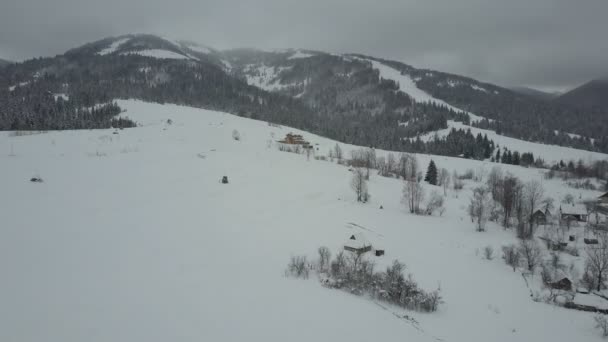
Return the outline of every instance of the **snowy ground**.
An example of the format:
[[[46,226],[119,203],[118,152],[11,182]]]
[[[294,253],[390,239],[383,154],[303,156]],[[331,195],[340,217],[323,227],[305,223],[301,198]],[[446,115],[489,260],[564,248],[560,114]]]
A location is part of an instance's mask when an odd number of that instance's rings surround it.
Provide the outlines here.
[[[3,223],[0,229],[0,341],[387,341],[600,341],[591,314],[533,302],[521,275],[504,265],[500,258],[484,261],[479,251],[487,245],[499,246],[516,241],[512,233],[492,225],[487,233],[477,233],[464,212],[472,183],[459,193],[448,192],[447,210],[443,217],[424,217],[409,215],[400,203],[401,182],[373,175],[370,183],[371,203],[358,205],[349,186],[350,174],[347,167],[277,150],[273,143],[292,130],[221,113],[171,105],[148,104],[137,101],[120,101],[118,105],[143,126],[113,134],[112,130],[71,131],[12,137],[6,132],[0,134],[0,205]],[[398,257],[424,288],[433,289],[440,285],[446,303],[434,314],[407,313],[421,323],[416,326],[371,301],[320,286],[315,280],[295,280],[282,275],[289,257],[294,254],[314,255],[318,246],[325,245],[336,251],[353,231],[386,248],[386,256],[374,259],[380,268]],[[461,172],[467,169],[489,170],[493,164],[454,158],[433,156],[438,166]],[[560,181],[544,182],[548,194],[556,197],[568,192],[584,198],[598,193],[565,188]],[[320,148],[317,154],[325,154],[336,143],[304,132],[304,137]],[[523,179],[542,178],[539,170],[502,166]],[[241,141],[231,139],[233,129],[240,131]],[[426,166],[431,156],[418,156],[421,165]],[[30,183],[32,176],[41,176],[45,183]],[[219,184],[223,175],[229,176],[230,184]]]

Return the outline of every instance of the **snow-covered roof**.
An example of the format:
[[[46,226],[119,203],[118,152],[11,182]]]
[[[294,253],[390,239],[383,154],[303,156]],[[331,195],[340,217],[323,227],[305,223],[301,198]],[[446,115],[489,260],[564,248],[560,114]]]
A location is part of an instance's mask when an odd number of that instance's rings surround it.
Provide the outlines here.
[[[587,215],[588,213],[586,207],[582,204],[573,204],[571,205],[562,205],[560,208],[562,214],[577,215]]]
[[[607,192],[602,195],[597,198],[608,198],[608,192]]]
[[[357,234],[352,234],[349,239],[345,242],[345,247],[348,247],[356,249],[360,249],[366,247],[371,246],[371,243],[360,233],[355,233]]]

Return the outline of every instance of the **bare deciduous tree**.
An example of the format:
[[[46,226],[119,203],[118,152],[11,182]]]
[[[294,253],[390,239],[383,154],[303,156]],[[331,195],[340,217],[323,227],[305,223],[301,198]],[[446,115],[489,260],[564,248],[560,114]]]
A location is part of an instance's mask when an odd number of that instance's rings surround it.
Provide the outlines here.
[[[518,250],[520,254],[524,259],[526,263],[527,267],[529,271],[533,272],[534,270],[541,260],[542,256],[542,250],[538,244],[535,239],[522,239],[518,247]]]
[[[399,160],[398,167],[398,172],[401,177],[405,180],[415,180],[417,176],[418,170],[418,163],[416,157],[410,154],[406,153],[402,153]]]
[[[439,178],[438,176],[439,185],[443,187],[444,196],[448,195],[447,194],[447,190],[449,186],[450,182],[450,175],[448,170],[444,168],[442,168],[439,172]]]
[[[485,225],[487,221],[489,216],[488,193],[488,188],[481,186],[483,187],[478,187],[473,190],[473,196],[471,199],[468,210],[469,210],[469,214],[472,220],[476,225],[476,230],[480,232],[485,231]]]
[[[340,161],[343,157],[343,153],[341,148],[340,147],[338,143],[336,143],[334,147],[333,154],[334,157]]]
[[[414,180],[405,180],[404,184],[402,192],[403,192],[402,202],[406,204],[411,214],[412,213],[418,214],[421,212],[420,205],[424,198],[424,190],[420,183]]]
[[[595,280],[595,285],[597,290],[600,291],[608,274],[608,233],[601,233],[599,236],[599,244],[595,245],[591,245],[586,249],[587,255],[586,265],[591,275]]]
[[[537,180],[532,180],[525,183],[524,188],[524,196],[527,203],[528,213],[529,218],[528,219],[530,230],[526,233],[527,237],[532,237],[534,233],[534,224],[533,215],[534,211],[539,206],[544,195],[544,189],[541,182]]]
[[[287,269],[286,274],[296,277],[308,278],[309,272],[307,265],[307,260],[306,256],[292,256],[288,265]]]
[[[500,190],[503,180],[503,173],[501,168],[497,166],[494,166],[488,175],[487,182],[490,192],[494,201],[499,201]]]
[[[353,171],[353,176],[351,180],[351,188],[355,191],[357,198],[357,202],[365,202],[369,199],[369,195],[367,187],[367,182],[365,173],[362,168],[355,168]]]
[[[329,248],[324,246],[320,246],[318,250],[319,258],[319,271],[322,272],[328,269],[331,258],[331,252]]]

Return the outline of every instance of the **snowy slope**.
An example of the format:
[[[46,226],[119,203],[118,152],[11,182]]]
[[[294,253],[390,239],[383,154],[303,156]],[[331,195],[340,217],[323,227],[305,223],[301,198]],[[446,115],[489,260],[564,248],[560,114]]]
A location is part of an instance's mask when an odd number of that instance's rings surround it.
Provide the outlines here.
[[[146,50],[129,51],[121,53],[126,55],[130,54],[134,54],[143,56],[156,58],[161,59],[190,59],[190,57],[171,51],[167,50],[157,49],[150,49]]]
[[[443,106],[460,113],[467,113],[470,117],[472,121],[478,121],[482,119],[482,117],[455,107],[442,100],[435,98],[421,89],[419,89],[413,79],[408,74],[402,74],[397,70],[380,62],[373,60],[366,60],[372,63],[372,67],[380,72],[380,78],[392,80],[399,84],[399,89],[410,96],[415,102],[432,103]]]
[[[127,42],[132,39],[129,37],[125,38],[123,38],[116,40],[113,42],[107,47],[101,50],[96,54],[100,55],[105,55],[110,54],[116,52],[119,47]]]
[[[464,211],[473,183],[460,193],[449,193],[445,217],[411,216],[400,203],[401,185],[399,180],[371,176],[372,203],[358,205],[349,186],[350,174],[345,166],[278,151],[272,143],[293,130],[222,113],[172,105],[149,104],[137,101],[118,101],[141,126],[112,134],[112,130],[54,132],[15,137],[0,133],[0,181],[3,224],[0,228],[0,268],[4,275],[0,287],[0,340],[5,341],[325,341],[601,341],[590,314],[532,302],[521,275],[506,267],[499,258],[488,262],[475,253],[486,245],[498,246],[515,241],[512,233],[492,225],[484,234],[476,233]],[[290,254],[313,254],[321,244],[336,250],[351,233],[362,233],[386,247],[386,256],[375,260],[381,269],[395,257],[405,262],[421,285],[432,290],[440,283],[446,304],[435,314],[404,312],[421,323],[416,327],[396,315],[366,299],[322,287],[314,280],[296,280],[282,276]],[[455,158],[433,157],[438,166],[456,170],[491,168],[492,164]],[[324,154],[336,142],[300,132]],[[504,166],[524,179],[540,178],[539,170]],[[557,180],[545,183],[551,196],[568,191]],[[29,183],[30,176],[42,176],[44,184]],[[231,138],[234,128],[241,132],[241,142]],[[220,184],[219,179],[227,174],[231,184]],[[424,166],[432,156],[420,156],[419,161]],[[582,190],[581,197],[596,195]],[[342,145],[346,153],[355,146]]]

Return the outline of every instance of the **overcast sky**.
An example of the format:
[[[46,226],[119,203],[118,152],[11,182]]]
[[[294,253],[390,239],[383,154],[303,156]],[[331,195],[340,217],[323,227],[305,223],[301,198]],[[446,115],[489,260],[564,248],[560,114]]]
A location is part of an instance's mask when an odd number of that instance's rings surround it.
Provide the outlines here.
[[[72,47],[108,36],[130,33],[155,33],[176,38],[190,39],[217,48],[244,47],[275,48],[299,47],[336,52],[356,52],[403,61],[418,67],[426,67],[459,74],[502,85],[525,85],[548,89],[562,89],[572,87],[594,78],[608,76],[608,0],[317,0],[220,0],[0,0],[0,58],[15,60],[59,54]]]

